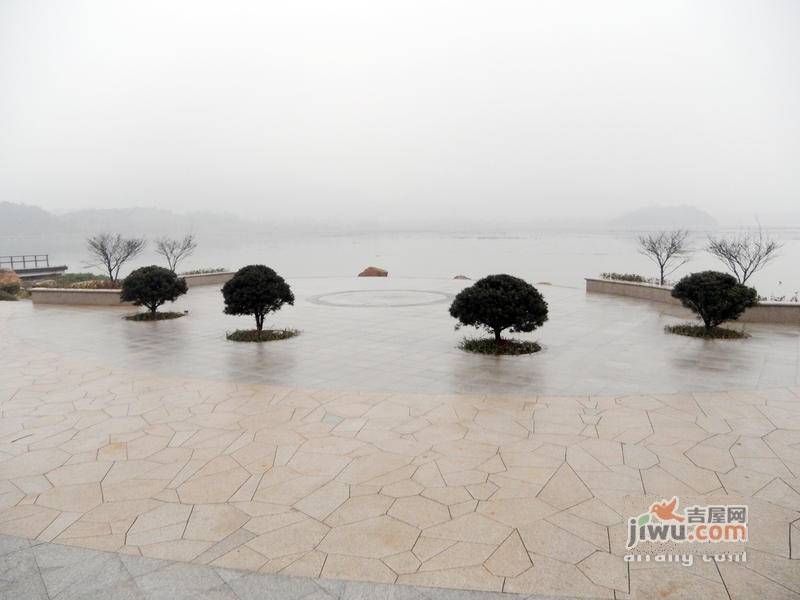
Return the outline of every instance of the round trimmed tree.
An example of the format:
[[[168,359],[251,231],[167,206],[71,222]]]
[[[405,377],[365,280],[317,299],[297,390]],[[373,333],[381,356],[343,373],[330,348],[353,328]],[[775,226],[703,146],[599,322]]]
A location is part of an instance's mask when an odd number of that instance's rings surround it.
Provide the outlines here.
[[[522,279],[505,274],[489,275],[461,291],[455,298],[449,310],[450,314],[464,325],[478,327],[493,333],[495,343],[502,341],[502,332],[507,329],[512,332],[530,332],[541,326],[548,318],[548,305],[537,289]]]
[[[289,286],[283,278],[270,268],[263,265],[249,265],[242,268],[228,281],[223,285],[222,292],[225,303],[224,313],[231,315],[251,315],[255,317],[257,332],[262,333],[265,315],[278,310],[285,304],[294,305],[294,296]]]
[[[716,327],[726,321],[735,320],[748,308],[756,304],[758,300],[756,289],[739,283],[733,275],[709,270],[691,274],[681,279],[674,287],[671,294],[674,298],[679,299],[684,307],[688,308],[697,314],[703,322],[706,335],[710,335]]]
[[[138,268],[131,272],[123,281],[120,298],[124,301],[131,302],[137,306],[145,306],[150,312],[151,318],[156,318],[157,309],[166,302],[173,302],[180,296],[187,292],[187,285],[184,279],[179,277],[173,272],[168,269],[154,265]]]

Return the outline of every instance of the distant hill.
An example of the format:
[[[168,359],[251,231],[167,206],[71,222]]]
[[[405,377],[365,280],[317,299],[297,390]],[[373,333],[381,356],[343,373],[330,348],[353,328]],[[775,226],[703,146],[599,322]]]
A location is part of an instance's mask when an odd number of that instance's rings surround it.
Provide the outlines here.
[[[60,215],[54,215],[38,207],[7,202],[0,202],[0,235],[30,235],[50,233],[85,235],[103,231],[117,232],[127,235],[157,236],[162,235],[181,235],[186,232],[205,232],[217,234],[233,232],[243,232],[256,231],[262,224],[242,220],[235,216],[225,214],[203,213],[179,214],[168,210],[153,208],[97,209],[78,210]]]
[[[39,207],[0,201],[0,233],[5,235],[25,233],[47,233],[55,230],[59,224],[57,218]]]
[[[681,228],[692,230],[699,230],[714,229],[718,227],[718,221],[707,212],[688,205],[662,206],[641,208],[627,213],[607,223],[610,228],[620,230],[648,230]]]

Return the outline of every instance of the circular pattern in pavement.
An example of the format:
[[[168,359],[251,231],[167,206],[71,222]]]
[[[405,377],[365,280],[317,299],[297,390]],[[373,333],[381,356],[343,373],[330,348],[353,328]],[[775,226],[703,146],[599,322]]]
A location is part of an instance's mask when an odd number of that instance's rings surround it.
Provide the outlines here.
[[[454,298],[451,294],[436,291],[422,290],[350,290],[346,291],[328,293],[309,297],[308,301],[312,303],[326,306],[367,308],[382,307],[400,307],[423,306],[444,303]]]

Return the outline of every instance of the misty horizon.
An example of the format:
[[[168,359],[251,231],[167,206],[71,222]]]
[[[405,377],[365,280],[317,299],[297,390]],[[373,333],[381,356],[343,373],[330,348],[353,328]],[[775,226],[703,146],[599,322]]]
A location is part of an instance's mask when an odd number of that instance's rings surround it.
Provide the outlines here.
[[[336,217],[274,217],[242,215],[220,209],[184,211],[158,207],[130,206],[115,208],[102,207],[55,211],[48,211],[38,206],[0,201],[0,233],[9,236],[40,234],[47,231],[67,235],[80,235],[105,231],[119,231],[131,235],[176,235],[181,231],[201,231],[222,235],[239,231],[274,235],[319,232],[363,234],[374,232],[509,233],[553,230],[611,232],[638,232],[683,229],[693,232],[738,231],[754,230],[762,227],[771,230],[794,230],[800,228],[800,211],[777,215],[732,215],[718,220],[715,215],[688,205],[646,207],[598,218],[576,216],[572,217],[516,219],[508,215],[499,215],[493,219],[452,216],[448,218],[434,219],[411,215],[400,218],[384,218],[369,216],[357,218],[347,215]]]

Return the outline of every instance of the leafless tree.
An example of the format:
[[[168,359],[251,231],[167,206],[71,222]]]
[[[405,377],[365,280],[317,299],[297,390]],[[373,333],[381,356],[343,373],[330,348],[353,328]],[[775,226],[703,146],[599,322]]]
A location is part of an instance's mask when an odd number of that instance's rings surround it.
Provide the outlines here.
[[[100,233],[87,239],[87,248],[93,260],[88,266],[101,266],[105,268],[111,280],[116,281],[123,264],[140,254],[146,245],[146,240],[142,238],[123,238],[120,234]]]
[[[689,232],[682,229],[668,231],[662,231],[639,236],[638,240],[639,252],[657,264],[659,269],[659,283],[664,286],[667,277],[689,261],[689,255],[691,251],[688,245]]]
[[[759,226],[757,230],[746,231],[728,238],[719,238],[709,237],[707,251],[723,262],[740,283],[745,284],[752,275],[763,268],[777,256],[782,244],[770,238]]]
[[[180,239],[161,238],[156,241],[156,252],[166,258],[170,270],[175,272],[179,263],[192,254],[198,245],[193,234],[186,234],[183,239],[179,240]]]

